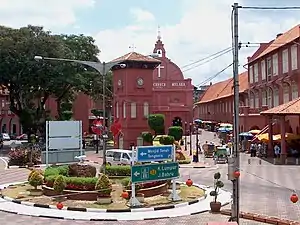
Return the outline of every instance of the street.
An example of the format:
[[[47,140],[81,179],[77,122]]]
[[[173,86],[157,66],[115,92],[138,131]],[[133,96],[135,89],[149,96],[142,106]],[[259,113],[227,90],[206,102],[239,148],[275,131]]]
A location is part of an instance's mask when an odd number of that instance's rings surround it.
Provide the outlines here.
[[[259,159],[255,158],[251,158],[251,165],[248,164],[249,155],[241,154],[240,205],[240,211],[257,213],[262,214],[295,220],[298,220],[300,216],[298,203],[294,204],[290,202],[290,197],[292,190],[299,191],[300,184],[300,180],[293,178],[299,169],[298,166],[285,166],[273,165],[263,161],[259,165]],[[219,164],[217,168],[214,167],[202,169],[180,168],[181,181],[185,181],[190,178],[196,183],[207,185],[213,185],[213,174],[218,171],[222,174],[222,180],[225,184],[224,190],[232,191],[232,186],[231,182],[227,180],[227,164]],[[205,213],[187,217],[180,217],[150,221],[139,221],[134,223],[138,225],[149,224],[157,225],[180,224],[205,224],[209,221],[227,221],[228,217],[221,215],[212,215],[208,213]],[[39,225],[43,223],[67,225],[70,224],[86,224],[86,221],[73,221],[38,218],[30,219],[30,217],[11,214],[0,212],[0,224],[13,225],[13,224],[28,225]],[[24,169],[14,169],[4,170],[4,164],[1,160],[0,165],[0,169],[1,175],[0,180],[0,184],[24,180],[27,179],[28,170]],[[213,133],[207,132],[203,132],[199,139],[201,143],[214,140]],[[119,222],[101,222],[101,224],[115,224],[128,225],[133,223],[130,221],[121,221]],[[253,225],[262,223],[251,221],[241,220],[241,224],[249,224]],[[100,223],[98,222],[87,222],[92,225]],[[193,142],[195,142],[195,136],[193,136]],[[229,208],[229,205],[224,208]]]

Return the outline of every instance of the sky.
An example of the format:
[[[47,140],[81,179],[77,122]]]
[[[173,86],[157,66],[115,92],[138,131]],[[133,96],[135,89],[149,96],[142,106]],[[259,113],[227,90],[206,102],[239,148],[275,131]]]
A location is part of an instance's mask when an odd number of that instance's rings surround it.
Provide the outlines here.
[[[55,33],[82,34],[93,36],[100,50],[99,59],[107,62],[133,50],[143,54],[148,55],[152,53],[157,37],[158,26],[169,58],[182,68],[185,78],[191,78],[194,85],[204,85],[211,81],[214,83],[232,77],[232,66],[212,80],[208,79],[229,65],[233,61],[231,52],[202,65],[194,64],[190,70],[187,65],[227,48],[231,46],[231,7],[235,0],[109,0],[0,0],[0,24],[16,28],[29,25],[40,25]],[[282,10],[278,11],[255,10],[239,9],[239,39],[241,43],[259,43],[268,42],[275,38],[277,34],[288,30],[300,22],[300,15],[299,11]],[[300,0],[236,0],[241,6],[300,6]],[[252,55],[257,48],[259,44],[250,44],[249,47],[243,47],[240,51],[240,72],[244,71],[243,65],[247,63],[247,57]]]

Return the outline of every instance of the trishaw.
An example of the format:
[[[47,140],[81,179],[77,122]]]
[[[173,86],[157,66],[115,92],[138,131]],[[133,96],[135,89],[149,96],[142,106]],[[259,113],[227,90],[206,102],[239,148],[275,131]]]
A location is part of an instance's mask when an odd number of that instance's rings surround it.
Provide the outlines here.
[[[214,159],[216,163],[227,163],[228,161],[228,153],[227,148],[222,146],[223,147],[217,147],[215,152],[214,155]]]
[[[205,144],[202,146],[202,150],[203,148],[205,158],[210,158],[214,157],[215,147],[215,145],[211,143],[209,144]]]

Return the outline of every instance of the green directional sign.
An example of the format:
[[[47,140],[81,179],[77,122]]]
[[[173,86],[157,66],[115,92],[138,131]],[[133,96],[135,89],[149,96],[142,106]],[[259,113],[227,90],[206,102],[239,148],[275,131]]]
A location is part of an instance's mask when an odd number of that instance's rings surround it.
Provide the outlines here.
[[[132,183],[138,183],[151,181],[162,180],[166,180],[179,177],[179,164],[176,162],[172,162],[168,163],[149,164],[139,165],[135,165],[131,167],[131,175]]]

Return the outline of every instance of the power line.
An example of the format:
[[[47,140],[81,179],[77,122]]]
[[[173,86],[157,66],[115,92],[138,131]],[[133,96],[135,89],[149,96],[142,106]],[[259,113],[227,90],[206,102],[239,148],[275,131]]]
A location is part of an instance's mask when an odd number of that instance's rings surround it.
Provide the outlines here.
[[[300,8],[300,6],[295,6],[279,7],[264,7],[248,6],[240,6],[237,8],[247,9],[262,10],[299,10]]]
[[[210,81],[218,76],[234,64],[232,63],[230,64],[217,73],[210,77],[200,83],[200,84],[194,86],[198,86],[198,87],[203,85]]]
[[[230,47],[229,49],[221,54],[218,55],[212,58],[211,58],[208,60],[200,64],[196,65],[192,67],[182,71],[182,72],[186,72],[190,70],[194,69],[205,64],[214,60],[232,51],[232,50]]]

